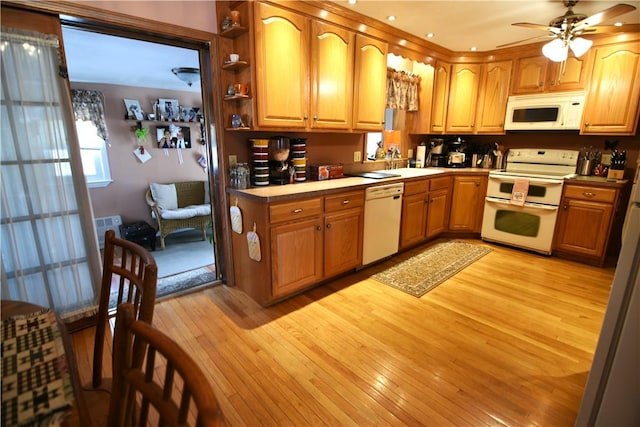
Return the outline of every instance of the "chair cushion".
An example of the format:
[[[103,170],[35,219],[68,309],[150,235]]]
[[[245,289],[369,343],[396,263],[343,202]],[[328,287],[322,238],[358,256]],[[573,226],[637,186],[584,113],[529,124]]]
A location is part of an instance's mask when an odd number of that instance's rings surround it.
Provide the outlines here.
[[[151,192],[154,200],[158,205],[159,209],[163,210],[178,209],[177,194],[175,184],[165,184],[151,183],[150,186]]]
[[[168,210],[162,210],[161,215],[162,219],[185,219],[194,217],[198,216],[211,215],[211,210],[210,205],[202,204],[204,205],[192,205],[185,207],[176,209]]]

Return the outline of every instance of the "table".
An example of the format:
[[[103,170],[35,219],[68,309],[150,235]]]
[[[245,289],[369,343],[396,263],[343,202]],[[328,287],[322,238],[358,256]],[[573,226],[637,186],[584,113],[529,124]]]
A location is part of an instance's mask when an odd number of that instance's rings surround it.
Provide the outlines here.
[[[66,364],[70,377],[73,392],[71,409],[67,410],[68,414],[61,425],[68,427],[75,426],[86,426],[89,419],[89,414],[87,406],[82,394],[78,371],[70,335],[69,335],[63,322],[53,312],[49,311],[55,324],[50,329],[59,331],[60,337],[63,347]],[[46,308],[26,302],[6,300],[2,300],[0,309],[3,326],[6,325],[4,321],[19,316],[33,315],[47,310]],[[5,343],[3,340],[3,359],[8,356],[4,353],[10,353],[5,347]],[[3,393],[4,395],[7,379],[3,374]],[[38,352],[32,352],[31,355],[36,354]],[[37,347],[40,350],[44,347]],[[11,335],[10,332],[5,335]]]
[[[120,234],[122,238],[133,242],[143,246],[147,243],[149,244],[152,251],[155,251],[156,241],[156,230],[146,222],[141,221],[133,223],[120,225]]]

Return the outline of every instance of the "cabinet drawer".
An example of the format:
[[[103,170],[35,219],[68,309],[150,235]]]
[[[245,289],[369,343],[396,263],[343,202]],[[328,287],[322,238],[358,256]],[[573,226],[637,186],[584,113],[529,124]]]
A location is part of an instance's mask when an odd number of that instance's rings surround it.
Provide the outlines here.
[[[313,199],[307,199],[278,204],[273,204],[269,207],[270,211],[270,221],[272,224],[282,222],[305,218],[322,214],[322,198],[315,198]]]
[[[569,185],[565,187],[565,197],[593,201],[613,203],[615,199],[617,190],[615,189],[580,186]]]
[[[446,177],[432,178],[430,181],[430,191],[434,191],[439,190],[446,189],[450,187],[450,177],[448,176]]]
[[[428,191],[429,184],[429,180],[419,180],[417,181],[413,181],[405,182],[404,187],[404,196],[409,196],[414,194],[425,193]]]
[[[335,212],[347,209],[362,207],[364,204],[364,191],[354,191],[356,192],[343,193],[325,197],[325,212]]]

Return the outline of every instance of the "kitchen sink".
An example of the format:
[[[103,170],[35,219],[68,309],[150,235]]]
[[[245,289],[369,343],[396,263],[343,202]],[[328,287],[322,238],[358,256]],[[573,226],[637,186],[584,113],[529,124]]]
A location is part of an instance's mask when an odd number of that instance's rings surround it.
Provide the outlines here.
[[[397,174],[384,172],[374,171],[369,172],[356,172],[345,174],[347,176],[367,178],[374,179],[398,178],[403,175]]]

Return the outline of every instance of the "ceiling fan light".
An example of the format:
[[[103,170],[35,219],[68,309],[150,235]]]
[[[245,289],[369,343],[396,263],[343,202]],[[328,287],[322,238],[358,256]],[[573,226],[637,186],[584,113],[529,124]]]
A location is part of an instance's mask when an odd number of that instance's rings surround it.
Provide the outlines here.
[[[542,47],[542,51],[544,56],[555,62],[561,62],[566,60],[568,55],[568,46],[562,39],[556,38]]]
[[[580,57],[586,53],[589,50],[594,41],[579,37],[572,40],[569,45],[575,56],[576,57]]]
[[[173,68],[172,71],[174,75],[191,87],[193,83],[199,81],[200,75],[200,71],[198,68],[182,67],[177,68]]]

